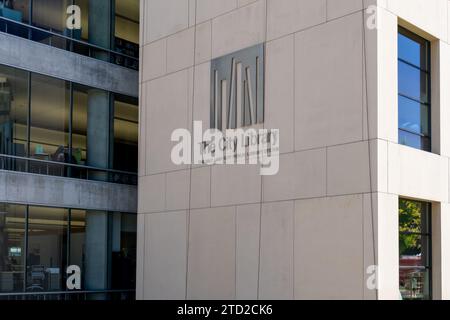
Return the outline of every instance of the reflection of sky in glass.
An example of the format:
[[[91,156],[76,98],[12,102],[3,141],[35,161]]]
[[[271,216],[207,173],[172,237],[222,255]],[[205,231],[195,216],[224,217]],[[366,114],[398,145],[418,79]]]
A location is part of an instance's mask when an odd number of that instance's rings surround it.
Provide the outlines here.
[[[420,74],[420,70],[417,69],[400,61],[399,62],[399,93],[420,100],[421,98],[421,87]]]
[[[413,100],[400,96],[398,101],[399,105],[399,128],[408,130],[418,134],[424,133],[425,134],[429,134],[428,125],[428,121],[427,106],[424,106]],[[423,121],[420,120],[423,119]]]
[[[405,36],[401,34],[399,34],[398,41],[398,50],[399,58],[408,62],[415,65],[415,66],[420,67],[421,62],[420,55],[420,44]]]
[[[420,149],[425,149],[425,145],[429,145],[430,139],[421,135],[429,136],[429,107],[427,104],[429,99],[427,94],[428,86],[428,74],[419,69],[426,69],[428,66],[421,66],[422,61],[425,61],[423,55],[426,51],[423,43],[411,39],[399,32],[398,39],[398,88],[399,96],[398,100],[399,110],[398,114],[399,136],[399,143]]]

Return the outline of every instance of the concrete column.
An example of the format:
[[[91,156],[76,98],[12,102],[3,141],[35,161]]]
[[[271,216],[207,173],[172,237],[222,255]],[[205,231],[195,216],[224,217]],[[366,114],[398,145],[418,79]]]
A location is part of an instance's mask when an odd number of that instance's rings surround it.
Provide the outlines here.
[[[90,0],[89,3],[89,42],[98,46],[109,49],[111,48],[111,42],[114,23],[113,18],[112,20],[115,0]],[[95,52],[94,55],[97,59],[108,60],[108,54],[103,52]]]
[[[6,242],[7,242],[6,236],[7,238],[7,236],[4,230],[6,226],[6,216],[4,215],[0,215],[0,272],[6,271],[5,266],[6,268],[5,263],[6,262],[4,257],[7,257],[8,255]],[[0,293],[2,290],[2,285],[0,282]]]
[[[450,227],[450,205],[447,203],[434,203],[432,209],[432,264],[433,300],[450,300],[450,235],[448,231]]]
[[[98,211],[91,211],[87,213],[86,220],[86,235],[85,244],[86,248],[85,269],[85,290],[104,290],[108,288],[108,259],[109,255],[108,242],[108,215],[106,212]]]
[[[96,89],[93,89],[88,91],[88,101],[87,150],[87,165],[89,166],[107,169],[109,165],[110,129],[110,97],[108,92]],[[94,173],[90,172],[90,177],[94,176],[95,180],[99,180],[103,181],[107,179],[107,174],[98,172]]]
[[[399,241],[399,201],[398,196],[384,193],[376,193],[377,227],[377,240],[378,284],[378,300],[397,300],[401,299],[399,287],[399,249],[398,245]]]
[[[108,216],[107,212],[90,211],[87,215],[86,240],[86,268],[85,285],[87,290],[97,290],[108,289],[109,280],[108,277],[108,263],[110,255],[108,240]],[[108,92],[96,89],[93,89],[88,92],[87,158],[87,165],[92,167],[105,168],[109,168],[110,125],[110,96]],[[90,173],[91,179],[93,175],[96,180],[107,180],[107,174],[98,172],[96,173]],[[101,295],[93,299],[103,299]],[[99,3],[110,2],[101,0]]]

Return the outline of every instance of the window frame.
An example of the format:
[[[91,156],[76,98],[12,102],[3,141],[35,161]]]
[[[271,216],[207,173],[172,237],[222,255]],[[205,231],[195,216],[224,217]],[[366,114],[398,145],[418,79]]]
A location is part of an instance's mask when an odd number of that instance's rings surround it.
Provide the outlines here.
[[[114,162],[113,164],[114,152],[113,146],[114,140],[114,105],[116,99],[125,99],[133,102],[138,110],[139,108],[139,99],[136,97],[128,96],[98,88],[85,85],[22,69],[2,64],[0,64],[0,75],[3,71],[8,72],[19,72],[26,76],[26,92],[24,106],[27,112],[26,131],[26,136],[23,141],[26,148],[26,154],[20,157],[6,153],[0,152],[0,168],[4,170],[16,172],[36,173],[48,175],[53,175],[45,172],[32,172],[31,167],[31,163],[44,163],[48,165],[62,165],[65,169],[62,176],[68,178],[73,178],[87,180],[94,180],[88,176],[91,173],[103,172],[108,174],[108,182],[130,185],[135,185],[137,182],[137,171],[132,171],[114,170]],[[109,136],[110,144],[108,158],[109,165],[105,168],[89,166],[85,164],[72,164],[67,162],[56,162],[49,160],[39,161],[32,158],[31,145],[34,141],[32,135],[32,128],[39,128],[34,126],[32,116],[36,103],[33,99],[34,92],[39,92],[33,86],[40,84],[38,80],[33,83],[33,79],[47,78],[53,80],[64,82],[66,86],[65,92],[67,96],[68,128],[63,132],[68,135],[67,147],[70,160],[75,149],[74,144],[74,137],[76,133],[74,129],[74,116],[76,111],[74,97],[77,88],[97,89],[108,93],[109,97]],[[7,162],[21,161],[24,163],[22,171],[18,170],[4,169],[9,167]],[[58,108],[62,106],[57,105]],[[79,171],[78,175],[75,173]]]
[[[62,294],[80,291],[85,292],[93,291],[97,293],[102,292],[106,293],[112,290],[119,292],[135,291],[134,289],[122,288],[113,288],[112,281],[115,274],[112,273],[112,256],[114,252],[110,249],[113,237],[112,221],[116,215],[134,217],[136,220],[136,244],[137,242],[137,232],[138,228],[137,213],[114,211],[101,211],[106,215],[108,220],[107,249],[108,258],[107,267],[105,271],[109,279],[108,288],[100,290],[89,290],[85,288],[85,265],[79,265],[82,269],[82,290],[69,290],[65,285],[68,276],[65,269],[73,263],[72,254],[72,232],[73,234],[72,222],[74,221],[72,213],[79,211],[85,211],[87,216],[90,210],[65,207],[52,207],[40,205],[26,205],[9,202],[0,202],[0,205],[21,208],[23,209],[23,227],[25,232],[23,236],[22,265],[23,269],[21,283],[23,290],[11,291],[0,291],[0,299],[5,296],[20,296],[21,293],[26,294],[31,294],[44,297],[49,294],[56,295],[58,292]],[[62,287],[58,290],[50,290],[34,292],[30,290],[29,282],[30,260],[30,235],[32,227],[30,222],[33,218],[30,212],[34,209],[57,209],[64,210],[67,216],[63,223],[66,225],[61,228],[65,234],[64,241],[65,250],[60,251],[62,260],[61,264],[61,283]],[[136,275],[134,274],[130,280],[136,284]],[[0,255],[0,259],[4,257]]]
[[[397,69],[398,73],[397,96],[398,101],[402,98],[406,99],[414,103],[418,103],[420,107],[425,106],[427,109],[427,121],[428,133],[426,134],[422,132],[420,133],[400,127],[399,123],[397,123],[399,136],[399,140],[398,143],[409,147],[428,152],[432,152],[432,125],[431,121],[432,115],[432,87],[431,78],[432,74],[431,51],[431,43],[430,41],[403,27],[398,26],[397,37],[397,43],[400,36],[401,35],[420,45],[421,54],[422,56],[422,49],[426,56],[421,58],[421,64],[424,63],[425,65],[418,66],[413,63],[401,58],[399,49],[397,55],[397,61],[398,65]],[[400,92],[400,64],[406,65],[419,71],[421,75],[424,74],[427,78],[425,83],[420,83],[420,91],[424,92],[422,85],[426,86],[427,97],[426,101],[412,97]],[[420,137],[421,141],[421,147],[419,148],[411,145],[400,143],[400,132]],[[424,148],[423,141],[425,138],[430,143]],[[400,116],[400,105],[398,105],[398,116]]]
[[[432,204],[429,202],[410,199],[404,198],[399,198],[399,224],[400,222],[400,206],[401,202],[410,202],[420,204],[421,208],[421,228],[420,232],[410,232],[400,231],[400,224],[399,227],[399,232],[398,230],[399,238],[401,234],[408,235],[418,235],[421,239],[426,238],[427,247],[421,249],[421,254],[425,254],[425,264],[423,259],[420,265],[416,266],[409,266],[400,264],[400,260],[401,256],[399,251],[399,272],[406,269],[417,269],[422,270],[428,272],[428,281],[427,285],[428,287],[427,298],[421,300],[433,300],[433,270],[434,272],[433,263],[433,239],[432,216]],[[424,217],[427,218],[425,222],[423,221]],[[425,224],[426,230],[422,229]],[[423,239],[422,242],[423,245]]]

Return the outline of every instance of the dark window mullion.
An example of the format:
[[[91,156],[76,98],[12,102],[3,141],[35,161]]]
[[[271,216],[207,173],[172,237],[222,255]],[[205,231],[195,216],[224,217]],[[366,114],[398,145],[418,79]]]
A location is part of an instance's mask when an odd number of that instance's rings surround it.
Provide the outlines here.
[[[415,232],[401,231],[400,234],[411,235],[416,235],[427,236],[431,236],[431,233],[425,232]]]
[[[428,107],[432,107],[431,106],[430,102],[424,102],[420,100],[405,94],[400,92],[400,90],[398,94],[399,96],[412,101],[426,106]]]
[[[421,72],[427,74],[425,75],[429,75],[430,73],[430,71],[426,69],[424,69],[420,66],[415,65],[414,63],[408,62],[408,61],[401,58],[398,58],[398,61],[407,65],[420,71]]]
[[[418,133],[414,131],[409,130],[404,128],[400,128],[397,130],[401,131],[414,135],[424,138],[432,138],[430,137],[432,136],[428,135],[422,133]]]

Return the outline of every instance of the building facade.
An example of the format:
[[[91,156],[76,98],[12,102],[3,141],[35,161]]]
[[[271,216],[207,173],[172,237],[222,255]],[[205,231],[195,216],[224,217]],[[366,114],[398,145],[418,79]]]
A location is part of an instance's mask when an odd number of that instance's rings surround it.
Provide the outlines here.
[[[135,290],[137,210],[138,123],[139,15],[139,1],[129,0],[1,0],[0,5],[0,273],[0,300],[31,299],[133,299]]]
[[[450,299],[450,209],[449,205],[450,101],[447,87],[450,83],[450,38],[449,0],[149,0],[141,2],[140,144],[137,267],[137,299]],[[209,129],[218,103],[217,94],[230,84],[216,75],[224,58],[231,55],[233,71],[242,51],[251,56],[255,46],[262,46],[264,62],[256,77],[244,80],[244,90],[262,74],[263,80],[264,117],[251,125],[280,131],[280,156],[279,173],[264,177],[256,165],[176,165],[171,159],[173,131],[182,127],[192,131],[194,121],[200,121]],[[231,126],[222,120],[219,129]]]

